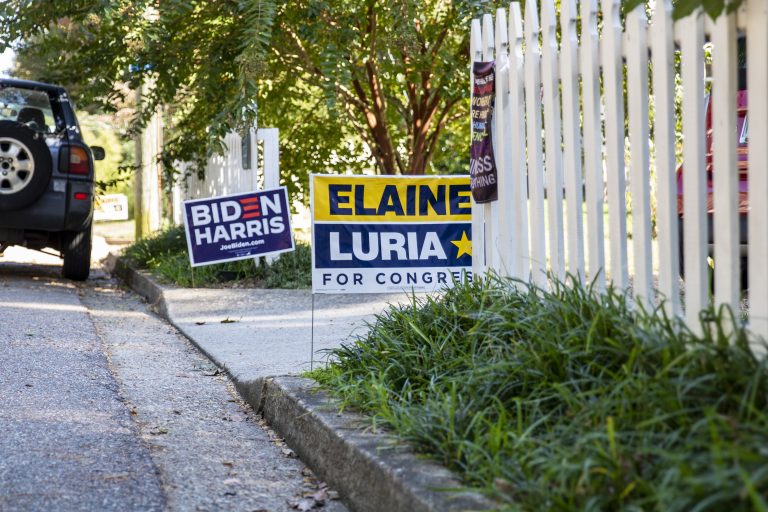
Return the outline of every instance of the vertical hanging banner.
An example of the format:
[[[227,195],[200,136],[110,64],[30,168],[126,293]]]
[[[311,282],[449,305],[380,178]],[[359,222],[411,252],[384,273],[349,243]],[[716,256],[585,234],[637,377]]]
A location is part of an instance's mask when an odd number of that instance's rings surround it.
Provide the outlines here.
[[[383,293],[397,291],[433,291],[442,289],[463,278],[464,273],[471,279],[472,250],[471,233],[471,194],[468,176],[392,177],[365,176],[311,175],[312,220],[312,273],[313,293]]]
[[[470,171],[472,196],[476,203],[485,203],[497,200],[497,173],[492,138],[492,131],[495,97],[495,67],[494,62],[473,62],[473,92],[471,104],[472,134],[470,153]]]
[[[287,191],[284,186],[250,193],[184,201],[184,222],[191,266],[197,266],[252,258],[264,255],[273,255],[294,250],[294,242],[291,229]]]

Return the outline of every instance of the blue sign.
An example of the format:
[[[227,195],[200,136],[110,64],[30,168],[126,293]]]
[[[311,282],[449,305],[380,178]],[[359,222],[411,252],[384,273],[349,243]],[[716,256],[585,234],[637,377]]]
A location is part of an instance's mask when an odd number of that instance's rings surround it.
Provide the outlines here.
[[[197,266],[277,254],[294,250],[294,243],[290,223],[289,208],[286,187],[281,187],[251,193],[184,201],[184,221],[191,265]]]

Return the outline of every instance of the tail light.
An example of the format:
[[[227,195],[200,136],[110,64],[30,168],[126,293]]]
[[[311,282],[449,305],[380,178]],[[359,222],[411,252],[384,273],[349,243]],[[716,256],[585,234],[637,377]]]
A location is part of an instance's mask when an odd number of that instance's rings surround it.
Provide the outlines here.
[[[79,175],[88,175],[91,168],[90,159],[86,149],[78,146],[69,146],[67,147],[63,147],[60,156],[60,168],[62,172]]]

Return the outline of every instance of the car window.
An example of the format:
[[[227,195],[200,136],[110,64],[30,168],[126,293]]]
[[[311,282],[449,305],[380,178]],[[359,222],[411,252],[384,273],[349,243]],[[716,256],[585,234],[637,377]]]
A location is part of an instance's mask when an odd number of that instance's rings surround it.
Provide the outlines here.
[[[0,88],[0,120],[8,120],[20,122],[39,132],[48,134],[57,131],[57,125],[49,95],[44,91],[14,87],[8,87]]]

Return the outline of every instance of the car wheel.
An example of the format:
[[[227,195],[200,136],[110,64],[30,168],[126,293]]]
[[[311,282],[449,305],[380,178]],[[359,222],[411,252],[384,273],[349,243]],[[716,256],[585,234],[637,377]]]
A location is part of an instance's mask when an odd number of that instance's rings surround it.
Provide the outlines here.
[[[43,135],[22,124],[12,121],[0,121],[0,211],[19,209],[33,202],[44,192],[50,180],[52,171],[52,159]]]
[[[67,232],[63,234],[61,251],[63,255],[63,265],[62,274],[66,278],[78,281],[86,280],[89,276],[91,259],[92,232],[90,224],[84,230],[75,232]]]

